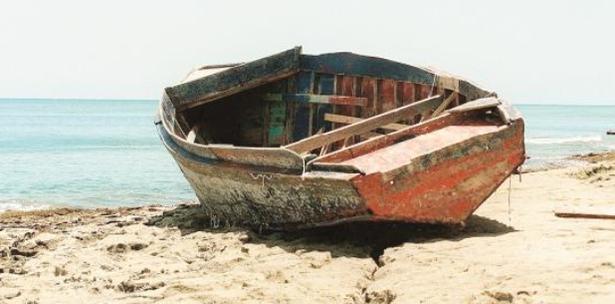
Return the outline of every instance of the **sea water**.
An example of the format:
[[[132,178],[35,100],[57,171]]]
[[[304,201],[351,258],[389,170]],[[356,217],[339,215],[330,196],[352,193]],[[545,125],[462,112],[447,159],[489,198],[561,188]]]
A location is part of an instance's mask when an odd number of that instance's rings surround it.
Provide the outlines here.
[[[154,125],[154,115],[157,104],[154,100],[23,100],[0,100],[0,209],[29,209],[50,206],[79,206],[86,207],[109,206],[131,206],[149,203],[167,204],[182,200],[193,199],[194,195],[177,166],[161,144]]]
[[[99,207],[104,206],[133,206],[153,203],[168,204],[196,198],[175,163],[159,141],[153,122],[157,102],[152,100],[51,100],[0,99],[0,211],[8,209],[31,209],[55,206]],[[529,167],[564,162],[569,155],[615,149],[615,136],[605,136],[605,131],[610,128],[615,129],[615,106],[516,105],[526,118],[526,142],[527,154],[532,158],[526,163]]]
[[[606,134],[607,129],[615,129],[615,106],[577,105],[514,105],[522,113],[526,123],[525,136],[526,151],[529,158],[524,166],[529,169],[562,165],[566,165],[571,162],[567,158],[573,155],[615,150],[615,136]]]

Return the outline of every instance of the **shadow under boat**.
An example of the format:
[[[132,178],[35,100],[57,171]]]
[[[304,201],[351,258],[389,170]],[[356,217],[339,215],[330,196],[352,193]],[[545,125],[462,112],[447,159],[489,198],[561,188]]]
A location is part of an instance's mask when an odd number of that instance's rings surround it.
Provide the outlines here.
[[[457,241],[474,237],[493,237],[517,231],[512,227],[492,219],[477,215],[471,215],[463,225],[430,224],[393,221],[358,221],[342,223],[334,226],[313,227],[288,231],[270,230],[263,228],[257,228],[235,227],[219,223],[204,214],[199,205],[187,205],[183,204],[172,210],[166,211],[161,215],[151,218],[147,224],[160,227],[176,227],[185,235],[200,231],[215,232],[246,231],[250,237],[248,242],[264,244],[270,247],[279,247],[288,252],[294,252],[298,250],[319,251],[329,251],[333,257],[348,256],[363,258],[370,257],[379,264],[379,258],[387,248],[399,246],[405,243],[424,243],[445,240]]]

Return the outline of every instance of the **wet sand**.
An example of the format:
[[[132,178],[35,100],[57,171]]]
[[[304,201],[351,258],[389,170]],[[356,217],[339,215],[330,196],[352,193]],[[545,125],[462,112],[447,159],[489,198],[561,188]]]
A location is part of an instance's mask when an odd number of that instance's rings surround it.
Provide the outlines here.
[[[236,228],[210,228],[210,221],[198,214],[198,207],[184,204],[176,208],[156,206],[131,208],[84,210],[67,209],[27,212],[7,212],[0,214],[0,303],[518,303],[615,303],[615,220],[561,218],[554,216],[554,210],[566,210],[615,213],[615,162],[611,156],[591,159],[586,168],[571,168],[528,173],[505,182],[497,192],[477,210],[465,227],[380,223],[357,223],[340,226],[285,233],[258,232]]]

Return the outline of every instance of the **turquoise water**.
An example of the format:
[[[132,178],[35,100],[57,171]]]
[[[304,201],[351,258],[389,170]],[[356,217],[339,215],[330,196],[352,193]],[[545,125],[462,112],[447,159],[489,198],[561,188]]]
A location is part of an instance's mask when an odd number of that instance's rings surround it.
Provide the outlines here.
[[[0,209],[27,209],[51,206],[131,206],[152,203],[167,204],[194,198],[192,191],[169,154],[164,150],[157,136],[153,123],[153,115],[157,105],[157,101],[69,100],[6,100],[0,101]],[[528,155],[532,157],[528,162],[528,166],[539,166],[549,163],[561,162],[565,157],[574,154],[615,149],[615,136],[607,137],[604,132],[610,128],[615,130],[615,106],[552,106],[521,105],[517,107],[526,117],[526,140]]]
[[[0,100],[0,205],[0,209],[27,209],[48,206],[82,206],[86,207],[119,205],[128,206],[149,203],[168,203],[194,198],[192,192],[173,160],[160,143],[153,122],[153,116],[157,103],[153,101],[46,100]]]
[[[547,105],[516,105],[515,107],[522,112],[526,125],[525,139],[527,155],[531,157],[526,163],[525,167],[539,167],[548,165],[567,164],[565,158],[572,155],[615,150],[615,136],[606,134],[607,129],[615,129],[615,106]]]

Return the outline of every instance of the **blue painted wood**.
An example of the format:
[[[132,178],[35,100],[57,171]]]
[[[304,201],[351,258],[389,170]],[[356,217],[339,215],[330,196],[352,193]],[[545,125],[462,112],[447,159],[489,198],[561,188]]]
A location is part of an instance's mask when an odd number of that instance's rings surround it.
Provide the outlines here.
[[[263,95],[264,100],[274,102],[293,102],[304,103],[327,104],[337,105],[352,106],[365,107],[367,104],[367,98],[363,97],[350,96],[330,95],[306,94],[285,94],[267,93]]]
[[[178,110],[197,106],[207,102],[265,84],[278,79],[291,75],[299,70],[299,61],[301,50],[300,46],[286,51],[241,65],[201,78],[167,88],[165,90],[174,106]]]
[[[323,127],[325,132],[332,129],[331,123],[325,120],[324,117],[326,113],[332,113],[333,106],[329,105],[318,105],[316,112],[315,118],[316,120],[315,125],[317,130]],[[335,93],[335,75],[331,74],[319,74],[319,94],[327,95],[331,95]]]
[[[311,70],[320,73],[365,76],[386,79],[390,79],[430,85],[433,84],[434,74],[420,68],[397,62],[381,58],[365,56],[347,52],[341,52],[318,55],[300,55],[300,68],[304,70]]]
[[[309,135],[309,113],[310,105],[307,103],[297,102],[293,102],[294,108],[294,123],[292,135],[293,142],[306,137]],[[296,93],[304,94],[308,94],[312,92],[313,82],[314,77],[313,74],[314,73],[302,71],[297,74],[295,78],[296,80]]]

